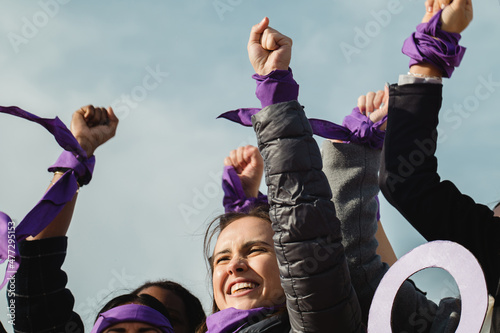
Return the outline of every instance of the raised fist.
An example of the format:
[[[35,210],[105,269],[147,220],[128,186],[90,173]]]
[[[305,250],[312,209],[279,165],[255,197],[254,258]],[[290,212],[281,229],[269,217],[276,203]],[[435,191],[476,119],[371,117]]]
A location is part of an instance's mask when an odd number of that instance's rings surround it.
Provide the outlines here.
[[[87,157],[91,157],[94,153],[95,149],[110,139],[115,135],[118,123],[118,119],[113,112],[111,107],[107,108],[107,109],[90,105],[78,109],[73,115],[70,127],[70,129],[82,148],[86,151]]]
[[[260,23],[252,27],[249,40],[247,47],[250,61],[256,73],[260,75],[266,75],[275,70],[288,70],[291,59],[292,40],[288,37],[269,27],[269,20],[266,16]]]
[[[264,164],[263,159],[257,147],[246,145],[248,146],[240,147],[231,151],[228,157],[224,158],[224,165],[234,167],[241,181],[246,197],[257,197],[263,173]]]

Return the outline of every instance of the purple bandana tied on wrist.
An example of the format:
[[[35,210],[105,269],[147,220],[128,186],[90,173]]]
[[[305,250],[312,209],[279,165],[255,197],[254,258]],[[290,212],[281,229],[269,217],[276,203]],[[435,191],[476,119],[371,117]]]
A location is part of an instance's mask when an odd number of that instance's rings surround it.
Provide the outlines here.
[[[102,333],[108,328],[116,324],[126,322],[138,322],[145,323],[160,329],[164,333],[175,333],[168,319],[156,310],[145,305],[133,304],[125,304],[127,305],[118,306],[100,314],[92,329],[91,333]]]
[[[342,126],[324,120],[316,119],[309,119],[310,124],[314,134],[330,139],[340,140],[349,143],[366,144],[373,148],[380,149],[382,148],[385,132],[379,129],[382,124],[386,121],[387,115],[381,120],[374,124],[368,117],[360,113],[359,109],[355,108],[350,115],[345,118]],[[252,76],[257,82],[256,94],[261,102],[262,109],[270,105],[295,100],[298,98],[299,87],[293,78],[292,69],[286,70],[276,70],[265,76],[255,74]],[[257,108],[242,108],[226,112],[216,118],[224,118],[248,127],[252,126],[251,116],[262,110]]]
[[[299,86],[293,78],[292,70],[290,68],[287,70],[276,70],[265,76],[255,74],[251,77],[256,80],[257,87],[256,88],[256,95],[261,102],[261,107],[264,108],[270,105],[293,100],[297,100],[299,91]]]
[[[361,113],[359,109],[355,108],[350,115],[346,116],[342,126],[321,119],[308,119],[314,134],[330,139],[340,140],[345,142],[366,145],[376,149],[381,149],[385,135],[385,131],[380,130],[380,126],[387,120],[387,116],[375,123]],[[257,83],[256,94],[260,101],[263,108],[273,104],[297,100],[299,87],[293,78],[292,69],[285,70],[276,70],[265,76],[255,74],[253,77]],[[223,177],[223,189],[225,193],[223,201],[226,212],[235,211],[246,211],[257,205],[268,205],[266,196],[260,193],[258,198],[246,198],[239,178],[234,169],[225,167]],[[252,126],[251,117],[262,109],[256,108],[243,108],[226,112],[216,118],[224,118],[248,127]]]
[[[380,126],[388,119],[386,115],[379,121],[374,123],[367,117],[360,112],[359,108],[354,108],[350,115],[346,116],[342,126],[325,120],[309,118],[309,120],[313,133],[322,137],[329,139],[340,140],[345,142],[363,145],[367,145],[372,148],[378,149],[382,148],[385,135],[385,131],[380,130]],[[216,118],[224,118],[248,127],[252,126],[251,117],[260,111],[260,109],[254,108],[244,108],[226,112]]]
[[[17,243],[25,239],[29,236],[35,236],[48,226],[53,219],[57,216],[67,202],[71,201],[78,189],[77,179],[83,185],[88,183],[91,179],[95,161],[95,157],[87,158],[86,154],[67,127],[57,117],[53,119],[41,118],[16,107],[0,107],[0,112],[20,117],[39,124],[47,129],[54,137],[60,146],[65,150],[54,166],[49,169],[57,167],[67,169],[63,176],[46,192],[42,198],[14,229],[14,224],[6,214],[0,214],[0,263],[8,261],[7,270],[3,282],[0,286],[0,290],[16,272],[20,263],[20,258]]]
[[[423,63],[428,63],[433,65],[442,71],[444,77],[450,78],[455,68],[459,66],[466,49],[458,44],[461,37],[459,33],[452,33],[441,30],[441,23],[440,21],[442,9],[426,23],[422,23],[417,26],[416,31],[410,37],[406,39],[401,52],[411,58],[409,65],[410,67],[416,64]]]
[[[253,208],[259,206],[265,206],[269,207],[267,196],[259,192],[258,197],[247,198],[245,194],[239,177],[234,167],[225,165],[222,178],[222,185],[224,193],[223,204],[226,213],[231,212],[248,212]]]

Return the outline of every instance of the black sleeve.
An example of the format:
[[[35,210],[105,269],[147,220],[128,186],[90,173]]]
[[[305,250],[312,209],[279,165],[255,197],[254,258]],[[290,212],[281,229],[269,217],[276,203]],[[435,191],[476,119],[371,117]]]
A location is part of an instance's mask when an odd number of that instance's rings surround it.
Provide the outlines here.
[[[67,237],[56,237],[34,241],[24,241],[19,244],[19,249],[21,256],[20,268],[14,278],[15,286],[15,293],[7,291],[9,302],[15,301],[15,315],[14,332],[61,333],[84,333],[83,323],[79,315],[73,312],[74,298],[70,290],[66,289],[67,275],[61,268],[66,255]]]
[[[275,233],[274,244],[279,262],[281,282],[287,298],[287,307],[293,332],[359,332],[363,330],[359,305],[352,286],[341,240],[340,223],[336,216],[327,179],[322,171],[322,163],[319,149],[312,135],[312,130],[301,106],[296,100],[267,107],[253,117],[253,123],[257,136],[259,148],[264,159],[266,180],[270,204],[270,215]]]
[[[390,87],[389,114],[380,175],[380,187],[388,201],[428,240],[449,240],[459,243],[471,251],[481,264],[485,274],[489,292],[495,294],[500,274],[500,218],[493,217],[493,212],[486,206],[477,204],[469,197],[461,193],[451,181],[441,181],[437,171],[437,160],[435,156],[437,137],[438,114],[441,106],[442,85],[432,84],[411,84]]]

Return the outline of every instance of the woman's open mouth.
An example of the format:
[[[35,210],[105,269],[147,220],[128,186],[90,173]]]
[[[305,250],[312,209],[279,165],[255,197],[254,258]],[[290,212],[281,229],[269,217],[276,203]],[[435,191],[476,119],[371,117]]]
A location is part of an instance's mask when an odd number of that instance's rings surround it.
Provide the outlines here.
[[[230,295],[233,295],[247,291],[252,290],[258,287],[259,286],[257,283],[249,282],[239,282],[241,283],[236,283],[232,285],[230,291]]]

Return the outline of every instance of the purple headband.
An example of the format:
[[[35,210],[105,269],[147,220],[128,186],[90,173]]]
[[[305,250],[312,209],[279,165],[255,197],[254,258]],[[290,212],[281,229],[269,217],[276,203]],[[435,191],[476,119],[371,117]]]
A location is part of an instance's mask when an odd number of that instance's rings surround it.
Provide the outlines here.
[[[352,110],[351,114],[344,118],[343,126],[325,120],[309,118],[309,120],[313,133],[322,137],[329,139],[341,140],[345,142],[366,145],[372,148],[380,149],[382,148],[385,135],[385,131],[379,129],[382,124],[387,120],[387,116],[374,124],[366,115],[361,114],[360,110],[357,107]],[[224,118],[248,127],[252,126],[251,117],[262,109],[254,108],[243,108],[226,112],[216,118]]]
[[[49,171],[59,168],[67,169],[63,176],[50,188],[36,205],[24,218],[17,227],[6,214],[0,214],[0,264],[8,260],[7,271],[0,287],[0,290],[16,272],[20,263],[20,258],[17,243],[25,239],[29,236],[34,236],[41,232],[59,213],[67,202],[71,201],[77,190],[79,185],[85,185],[90,181],[95,163],[95,157],[87,158],[86,154],[72,134],[59,118],[51,119],[41,118],[17,107],[0,107],[0,113],[4,113],[19,117],[39,124],[47,129],[54,137],[60,146],[65,150],[54,165],[50,167]]]
[[[441,23],[440,21],[442,9],[426,23],[422,23],[417,26],[416,31],[410,37],[406,39],[403,45],[402,52],[411,58],[409,66],[421,63],[429,63],[440,69],[446,78],[450,78],[453,72],[455,67],[458,67],[464,55],[466,48],[458,44],[461,37],[459,33],[452,33],[441,30]]]
[[[165,333],[174,333],[173,329],[168,319],[155,309],[144,305],[136,304],[125,304],[127,305],[118,306],[100,314],[92,329],[91,333],[99,333],[116,324],[126,322],[139,322],[148,324],[160,329]]]

